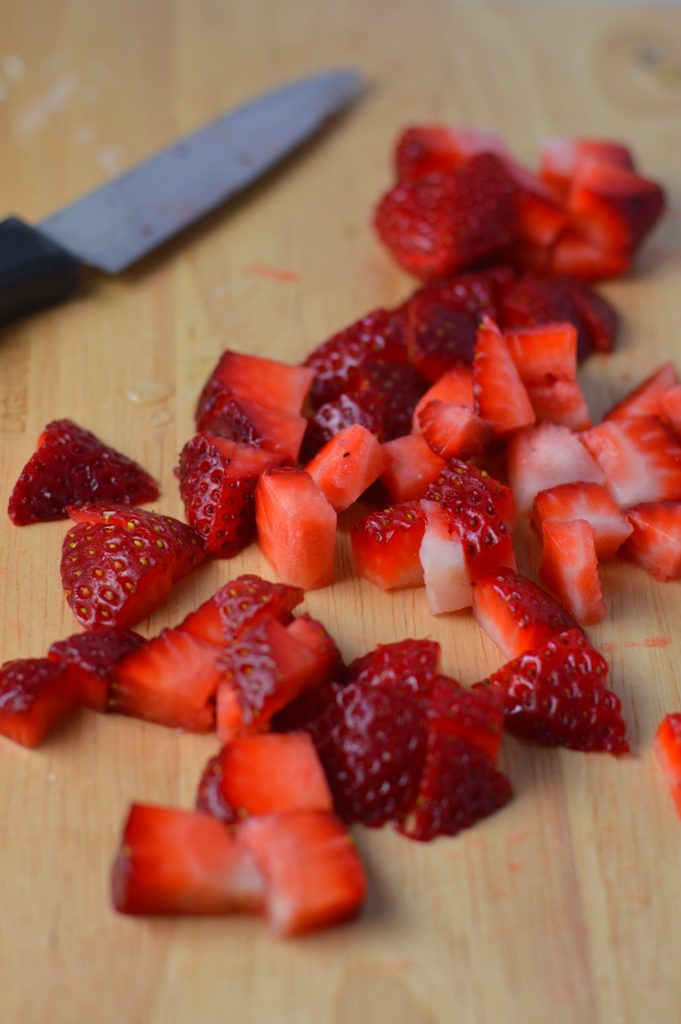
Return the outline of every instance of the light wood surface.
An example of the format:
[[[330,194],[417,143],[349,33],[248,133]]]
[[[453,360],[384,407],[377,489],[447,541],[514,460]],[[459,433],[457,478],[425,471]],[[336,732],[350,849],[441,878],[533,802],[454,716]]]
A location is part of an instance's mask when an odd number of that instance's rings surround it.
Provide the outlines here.
[[[679,9],[623,6],[578,7],[373,0],[229,3],[225,0],[3,0],[0,4],[0,193],[3,209],[36,220],[231,105],[285,79],[347,62],[366,70],[375,88],[353,115],[260,187],[119,281],[93,277],[80,300],[2,331],[0,347],[0,499],[2,504],[46,421],[68,415],[147,466],[163,483],[162,510],[182,514],[171,468],[192,427],[191,414],[198,388],[223,346],[293,360],[371,306],[398,302],[410,286],[377,244],[369,227],[372,204],[389,179],[389,145],[405,121],[447,119],[501,129],[522,159],[532,161],[545,134],[620,136],[633,144],[644,169],[669,185],[673,211],[647,248],[634,278],[605,287],[626,321],[618,354],[591,360],[582,377],[596,413],[658,362],[679,353],[679,149],[681,145],[681,18]],[[681,708],[680,584],[657,585],[631,567],[614,562],[603,570],[610,615],[591,635],[611,656],[613,688],[621,695],[635,754],[624,760],[504,744],[503,763],[514,783],[515,799],[506,810],[456,839],[420,846],[386,831],[356,836],[370,875],[369,901],[359,922],[301,941],[277,944],[258,920],[148,921],[119,918],[108,907],[108,871],[124,815],[131,799],[191,805],[200,768],[217,743],[124,719],[83,713],[36,753],[0,744],[0,1020],[5,1024],[175,1024],[231,1021],[247,1024],[354,1024],[358,1022],[490,1024],[672,1024],[681,1020],[681,829],[650,752],[654,728],[664,712]],[[306,606],[325,621],[348,657],[407,634],[440,640],[445,670],[471,684],[501,661],[467,614],[433,619],[419,591],[386,596],[355,579],[343,546],[334,588],[310,595]],[[17,529],[0,517],[0,656],[38,656],[75,626],[62,598],[58,571],[63,523]],[[149,634],[174,621],[232,576],[244,570],[270,572],[253,548],[229,563],[214,563],[185,583],[143,629]],[[150,390],[163,398],[139,404],[128,395]]]

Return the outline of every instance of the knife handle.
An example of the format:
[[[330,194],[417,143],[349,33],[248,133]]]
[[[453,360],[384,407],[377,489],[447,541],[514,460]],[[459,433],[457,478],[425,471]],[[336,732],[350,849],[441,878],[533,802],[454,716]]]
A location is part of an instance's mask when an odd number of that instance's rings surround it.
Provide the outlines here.
[[[5,322],[55,303],[66,298],[76,290],[79,279],[80,263],[60,246],[39,231],[14,216],[0,222],[0,322]]]

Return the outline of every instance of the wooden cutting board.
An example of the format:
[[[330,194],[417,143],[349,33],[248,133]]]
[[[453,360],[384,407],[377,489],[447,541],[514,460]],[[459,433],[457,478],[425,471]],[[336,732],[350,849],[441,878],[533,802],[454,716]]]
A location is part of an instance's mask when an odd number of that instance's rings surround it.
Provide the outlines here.
[[[673,210],[647,247],[633,277],[602,289],[623,312],[624,327],[617,355],[592,359],[581,375],[595,415],[663,359],[679,354],[679,150],[681,143],[681,20],[678,9],[628,6],[456,5],[418,0],[236,4],[221,0],[122,0],[0,3],[0,193],[3,209],[36,220],[202,122],[261,90],[303,73],[347,62],[365,70],[375,86],[358,110],[263,185],[118,281],[92,277],[81,300],[3,330],[0,348],[0,474],[2,503],[47,420],[69,415],[148,467],[163,483],[162,511],[182,514],[172,470],[191,425],[196,391],[224,346],[292,361],[370,307],[398,302],[411,287],[376,242],[369,225],[372,205],[389,180],[391,142],[404,122],[447,120],[499,128],[522,160],[534,161],[541,138],[552,133],[621,137],[633,144],[643,169],[669,185]],[[108,872],[127,805],[133,799],[191,807],[199,771],[217,743],[124,719],[83,713],[36,753],[0,743],[0,1019],[4,1024],[238,1022],[242,1024],[353,1024],[365,1021],[482,1024],[669,1024],[680,1021],[681,828],[650,752],[653,732],[664,711],[681,708],[680,584],[658,585],[629,565],[612,563],[602,570],[610,614],[591,636],[611,658],[613,688],[621,695],[635,754],[624,760],[504,744],[503,764],[514,782],[515,800],[506,810],[457,838],[419,846],[389,832],[356,831],[370,879],[370,896],[360,921],[302,941],[275,942],[259,920],[132,920],[115,916],[108,905]],[[445,670],[469,684],[499,665],[499,655],[466,614],[433,619],[419,590],[386,596],[354,578],[344,538],[334,588],[308,595],[307,608],[326,623],[348,657],[407,635],[440,640]],[[19,529],[0,521],[0,656],[38,656],[75,626],[61,595],[58,566],[64,523]],[[247,570],[270,574],[255,548],[227,563],[213,563],[184,584],[144,628],[148,635],[175,621],[232,576]]]

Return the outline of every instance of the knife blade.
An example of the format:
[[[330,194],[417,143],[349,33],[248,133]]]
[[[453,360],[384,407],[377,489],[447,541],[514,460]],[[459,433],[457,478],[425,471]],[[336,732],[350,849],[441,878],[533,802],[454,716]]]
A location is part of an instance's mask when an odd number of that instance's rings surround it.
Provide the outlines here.
[[[353,69],[341,69],[298,80],[260,96],[213,121],[43,220],[35,229],[14,216],[0,223],[0,321],[5,321],[68,297],[77,287],[81,263],[115,275],[252,183],[321,129],[329,119],[358,97],[363,82]]]

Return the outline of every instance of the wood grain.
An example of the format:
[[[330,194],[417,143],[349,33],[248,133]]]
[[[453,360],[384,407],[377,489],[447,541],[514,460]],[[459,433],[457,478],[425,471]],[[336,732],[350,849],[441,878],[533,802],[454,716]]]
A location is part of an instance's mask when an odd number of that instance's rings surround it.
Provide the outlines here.
[[[368,224],[373,203],[389,177],[389,144],[405,121],[446,119],[499,127],[522,158],[533,161],[543,135],[576,133],[622,137],[633,144],[645,170],[669,184],[673,210],[646,250],[635,276],[604,288],[626,316],[622,344],[615,357],[592,359],[582,375],[595,413],[678,347],[681,57],[678,8],[466,4],[401,0],[232,4],[226,0],[120,0],[114,4],[73,0],[0,2],[0,193],[5,209],[36,220],[213,115],[281,80],[348,61],[364,69],[375,85],[363,104],[335,130],[260,186],[119,281],[92,276],[81,300],[4,330],[0,350],[0,473],[2,502],[47,420],[67,414],[149,467],[163,483],[162,509],[181,513],[171,467],[191,428],[191,410],[200,384],[223,346],[294,360],[334,330],[373,306],[397,302],[410,287],[376,243]],[[455,840],[420,847],[387,832],[357,835],[372,880],[368,907],[359,922],[301,942],[275,943],[257,920],[137,922],[116,917],[108,907],[108,870],[125,809],[132,798],[190,806],[200,768],[216,743],[135,722],[83,714],[35,754],[4,744],[0,752],[0,1019],[4,1024],[237,1021],[241,1024],[352,1024],[362,1021],[534,1024],[672,1024],[681,1020],[678,909],[681,904],[680,832],[649,747],[662,712],[681,708],[680,585],[659,585],[623,563],[603,570],[610,617],[592,634],[611,654],[613,686],[622,697],[635,754],[626,760],[529,749],[509,740],[502,757],[517,792],[510,808]],[[336,587],[310,595],[306,606],[324,619],[348,657],[404,635],[431,636],[442,642],[445,669],[470,684],[500,662],[467,615],[431,618],[420,591],[386,597],[355,579],[343,548]],[[74,629],[60,592],[58,569],[63,523],[14,530],[5,518],[0,525],[0,655],[40,656],[52,640]],[[227,563],[212,565],[187,582],[144,628],[150,633],[172,622],[238,571],[268,571],[255,549]],[[151,404],[132,403],[126,394],[148,384],[161,385],[168,397]],[[650,637],[669,637],[668,646],[649,646]],[[266,268],[291,272],[284,282]]]

